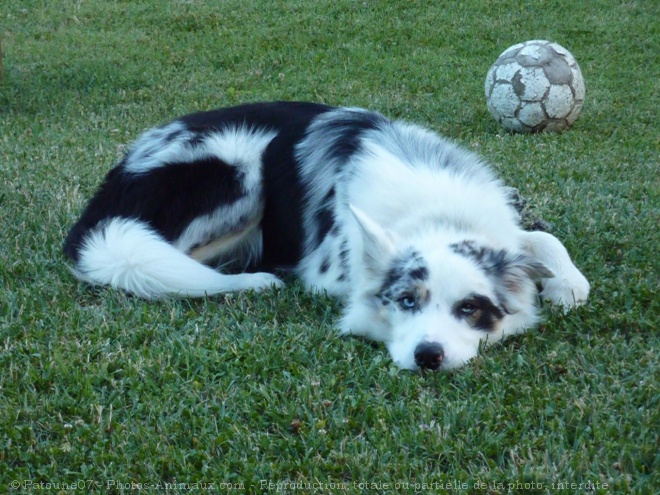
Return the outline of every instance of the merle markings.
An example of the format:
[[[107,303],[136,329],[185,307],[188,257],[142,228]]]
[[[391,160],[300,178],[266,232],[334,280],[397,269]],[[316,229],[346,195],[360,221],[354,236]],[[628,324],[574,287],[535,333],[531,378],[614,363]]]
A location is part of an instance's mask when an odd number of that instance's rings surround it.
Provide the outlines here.
[[[396,302],[403,310],[419,311],[430,298],[430,294],[423,284],[429,277],[429,272],[426,262],[419,252],[411,248],[399,256],[395,257],[391,263],[376,297],[384,305],[388,305],[392,302]],[[409,303],[414,300],[414,305]]]

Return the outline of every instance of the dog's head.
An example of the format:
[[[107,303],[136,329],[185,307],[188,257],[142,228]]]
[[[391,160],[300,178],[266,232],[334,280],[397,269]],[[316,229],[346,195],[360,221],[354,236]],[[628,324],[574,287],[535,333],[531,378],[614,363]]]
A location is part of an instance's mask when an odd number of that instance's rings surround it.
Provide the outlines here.
[[[490,247],[485,240],[471,239],[466,240],[438,229],[418,233],[407,239],[398,238],[355,209],[355,215],[363,235],[362,286],[356,288],[342,321],[344,331],[384,342],[393,359],[401,369],[455,369],[477,355],[481,344],[500,341],[504,336],[521,332],[536,322],[537,280],[554,276],[549,269],[528,255]]]

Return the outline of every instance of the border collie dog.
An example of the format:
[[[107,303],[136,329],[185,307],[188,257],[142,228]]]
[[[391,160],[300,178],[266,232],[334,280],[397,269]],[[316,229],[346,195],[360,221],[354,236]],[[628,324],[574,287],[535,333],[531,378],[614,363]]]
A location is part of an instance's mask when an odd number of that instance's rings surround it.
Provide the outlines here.
[[[283,284],[272,272],[289,268],[301,278],[306,287],[343,298],[345,308],[339,324],[341,333],[357,335],[383,342],[399,368],[436,370],[457,368],[478,354],[481,343],[493,343],[536,324],[538,295],[566,308],[585,302],[590,284],[574,265],[561,241],[546,232],[524,230],[508,189],[476,155],[419,126],[390,120],[378,113],[357,108],[336,108],[314,103],[280,102],[253,104],[192,114],[145,132],[107,176],[65,241],[64,252],[73,262],[75,275],[85,282],[112,286],[144,298],[197,297],[242,290],[264,291]]]

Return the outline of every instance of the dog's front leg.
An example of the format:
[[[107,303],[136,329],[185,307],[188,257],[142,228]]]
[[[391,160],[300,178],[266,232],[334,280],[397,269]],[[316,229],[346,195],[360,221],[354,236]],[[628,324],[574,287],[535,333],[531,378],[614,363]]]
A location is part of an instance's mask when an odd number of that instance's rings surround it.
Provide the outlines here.
[[[542,280],[542,287],[541,296],[568,309],[586,302],[591,285],[573,263],[564,245],[554,236],[544,231],[523,232],[522,247],[528,254],[542,263],[556,275],[552,278],[546,278]]]

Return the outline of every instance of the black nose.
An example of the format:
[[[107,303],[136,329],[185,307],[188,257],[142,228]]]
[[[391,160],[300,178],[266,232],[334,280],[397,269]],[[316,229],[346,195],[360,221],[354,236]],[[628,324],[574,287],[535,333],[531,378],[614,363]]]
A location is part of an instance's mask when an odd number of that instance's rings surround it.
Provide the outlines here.
[[[442,346],[438,343],[422,342],[416,346],[414,355],[416,364],[422,369],[437,370],[441,366],[444,356],[444,351]]]

